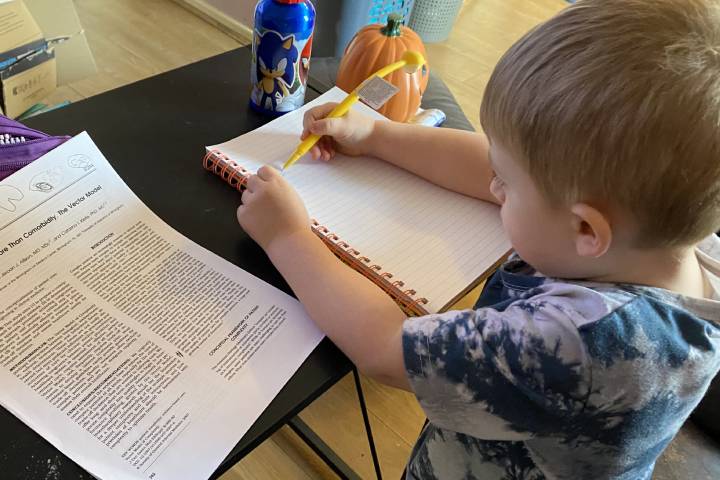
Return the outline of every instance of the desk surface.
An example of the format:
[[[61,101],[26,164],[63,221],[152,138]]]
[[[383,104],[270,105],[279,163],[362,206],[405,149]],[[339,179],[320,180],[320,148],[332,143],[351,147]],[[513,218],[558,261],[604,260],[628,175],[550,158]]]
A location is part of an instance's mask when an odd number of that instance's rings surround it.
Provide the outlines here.
[[[250,51],[246,46],[97,96],[26,121],[29,126],[53,134],[76,134],[86,129],[119,174],[144,203],[171,226],[192,240],[256,276],[290,294],[290,289],[259,247],[239,228],[234,214],[240,197],[215,176],[203,170],[201,163],[205,146],[222,142],[258,127],[269,120],[248,109]],[[326,338],[305,362],[219,467],[214,476],[219,476],[351,370],[350,361]],[[0,470],[3,479],[16,478],[88,479],[92,477],[0,406]],[[308,89],[308,100],[318,93]]]

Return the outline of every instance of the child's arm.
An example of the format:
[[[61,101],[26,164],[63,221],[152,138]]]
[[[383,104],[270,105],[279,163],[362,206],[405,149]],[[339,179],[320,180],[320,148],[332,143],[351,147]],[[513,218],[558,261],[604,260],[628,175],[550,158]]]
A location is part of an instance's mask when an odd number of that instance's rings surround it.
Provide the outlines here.
[[[320,329],[355,363],[361,372],[383,383],[408,390],[410,386],[405,371],[402,350],[402,324],[406,317],[400,308],[383,292],[372,283],[340,262],[309,228],[309,218],[301,200],[277,171],[269,167],[264,167],[248,180],[248,188],[242,198],[243,203],[238,210],[238,220],[248,234],[260,244]]]
[[[313,108],[305,113],[303,139],[309,132],[324,136],[311,153],[314,158],[330,159],[337,150],[350,155],[366,155],[373,156],[394,164],[445,188],[490,202],[497,203],[489,188],[493,175],[488,156],[489,145],[485,134],[451,129],[445,129],[374,120],[357,112],[351,111],[342,118],[324,118],[336,104],[330,103]]]
[[[437,128],[383,121],[376,121],[373,133],[368,143],[370,155],[394,164],[445,188],[473,197],[493,203],[499,202],[492,194],[489,187],[493,176],[488,157],[489,144],[484,134],[453,129]]]
[[[529,299],[519,299],[500,311],[489,309],[457,311],[405,320],[405,315],[382,290],[340,262],[310,230],[308,215],[298,195],[276,170],[266,166],[250,177],[237,215],[243,228],[266,252],[316,323],[364,373],[384,383],[414,392],[432,422],[440,427],[486,439],[519,441],[531,438],[535,432],[545,432],[557,425],[559,416],[583,412],[588,396],[592,391],[586,350],[575,321],[586,315],[569,303],[576,302],[583,312],[600,301],[597,294],[586,288],[571,289],[554,287]],[[599,315],[605,315],[605,309],[599,308]]]

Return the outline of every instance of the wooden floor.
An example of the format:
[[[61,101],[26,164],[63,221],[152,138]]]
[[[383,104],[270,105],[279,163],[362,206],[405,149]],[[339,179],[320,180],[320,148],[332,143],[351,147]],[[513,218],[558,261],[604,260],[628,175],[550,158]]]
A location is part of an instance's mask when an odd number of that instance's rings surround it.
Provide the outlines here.
[[[46,103],[81,99],[238,47],[240,43],[170,0],[77,0],[75,4],[97,62],[99,74],[58,89]],[[430,67],[445,79],[468,117],[479,129],[478,112],[482,92],[494,65],[506,49],[529,28],[551,16],[566,5],[563,0],[466,0],[449,41],[427,46]],[[398,479],[424,419],[422,411],[412,395],[382,386],[364,378],[363,383],[385,479]],[[364,478],[373,478],[373,471],[351,377],[347,377],[301,413],[302,418],[323,438]],[[250,479],[330,479],[335,477],[286,426],[223,476],[223,480]]]
[[[241,46],[238,42],[210,25],[193,14],[169,0],[74,0],[76,8],[98,67],[98,74],[59,88],[45,103],[55,103],[66,99],[73,101],[89,97],[229,50]]]

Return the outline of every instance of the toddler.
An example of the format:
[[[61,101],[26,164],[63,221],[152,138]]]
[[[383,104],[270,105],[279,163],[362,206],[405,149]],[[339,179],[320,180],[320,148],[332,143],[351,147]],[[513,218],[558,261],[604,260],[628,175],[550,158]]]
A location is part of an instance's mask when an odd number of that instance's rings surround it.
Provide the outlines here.
[[[486,286],[477,308],[409,319],[379,288],[341,263],[311,231],[303,202],[275,169],[263,167],[250,179],[237,214],[241,226],[263,247],[319,327],[371,378],[415,393],[429,420],[413,451],[407,470],[408,479],[479,479],[488,480],[595,479],[650,480],[655,462],[700,400],[720,366],[720,243],[714,233],[720,226],[720,3],[716,0],[585,0],[573,5],[521,38],[500,60],[486,88],[481,108],[482,134],[373,121],[353,111],[340,119],[324,119],[334,105],[319,106],[306,114],[304,136],[311,132],[325,136],[311,154],[328,161],[336,153],[374,156],[411,171],[443,187],[498,204],[503,223],[515,253]]]

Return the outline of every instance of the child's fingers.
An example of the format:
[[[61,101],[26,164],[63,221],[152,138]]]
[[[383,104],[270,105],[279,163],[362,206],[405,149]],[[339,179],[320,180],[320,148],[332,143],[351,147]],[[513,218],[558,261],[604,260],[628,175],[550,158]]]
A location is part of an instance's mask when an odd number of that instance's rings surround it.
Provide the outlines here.
[[[311,110],[306,111],[303,117],[303,124],[304,130],[310,130],[309,126],[317,120],[325,118],[337,105],[337,103],[331,102],[309,109]]]
[[[253,203],[252,202],[254,196],[253,192],[251,190],[245,189],[241,195],[241,205],[240,207],[246,206]],[[239,214],[239,209],[238,212]]]
[[[312,118],[316,120],[319,119],[326,118],[331,112],[338,104],[337,102],[329,102],[322,105],[313,108],[309,112]]]
[[[258,169],[256,177],[258,177],[263,180],[267,181],[279,176],[279,172],[276,169],[269,165],[264,165]],[[249,181],[252,177],[249,178],[248,183]]]
[[[247,180],[246,185],[246,190],[247,192],[251,192],[255,191],[258,187],[258,185],[261,181],[259,177],[256,175],[250,175]]]
[[[309,127],[309,131],[314,134],[322,136],[344,136],[347,128],[345,123],[345,119],[341,118],[325,118],[314,121]]]
[[[309,152],[313,160],[329,160],[335,155],[335,151],[332,139],[328,137],[321,137],[319,141],[313,146]]]
[[[318,144],[320,145],[320,149],[322,154],[322,159],[328,161],[332,156],[332,140],[328,137],[322,137]]]

